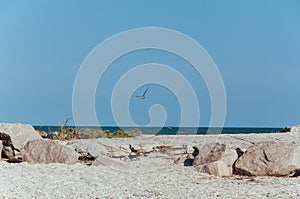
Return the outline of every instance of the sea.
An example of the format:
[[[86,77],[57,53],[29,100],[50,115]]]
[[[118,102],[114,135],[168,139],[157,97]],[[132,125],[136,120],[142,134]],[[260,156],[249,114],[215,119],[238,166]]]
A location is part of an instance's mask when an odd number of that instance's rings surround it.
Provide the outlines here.
[[[131,131],[137,128],[139,129],[145,134],[154,135],[152,134],[159,135],[191,135],[200,134],[204,135],[209,134],[223,134],[240,134],[261,133],[273,133],[278,132],[283,128],[278,128],[264,127],[266,128],[258,127],[225,127],[221,128],[215,127],[210,128],[206,127],[170,127],[172,126],[164,127],[120,127],[112,126],[96,127],[84,126],[78,127],[72,126],[68,126],[66,127],[74,128],[78,130],[88,128],[92,129],[109,130],[110,132],[114,132],[118,130],[129,131]],[[54,131],[59,131],[60,127],[61,126],[34,126],[34,129],[43,131],[47,133],[56,132]]]

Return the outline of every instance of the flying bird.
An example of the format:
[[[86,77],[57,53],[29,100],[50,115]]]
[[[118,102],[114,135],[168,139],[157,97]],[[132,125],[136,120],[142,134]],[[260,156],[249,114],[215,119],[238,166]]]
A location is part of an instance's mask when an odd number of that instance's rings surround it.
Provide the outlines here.
[[[145,95],[147,92],[149,88],[147,88],[144,92],[142,96],[134,96],[137,98],[145,99]]]

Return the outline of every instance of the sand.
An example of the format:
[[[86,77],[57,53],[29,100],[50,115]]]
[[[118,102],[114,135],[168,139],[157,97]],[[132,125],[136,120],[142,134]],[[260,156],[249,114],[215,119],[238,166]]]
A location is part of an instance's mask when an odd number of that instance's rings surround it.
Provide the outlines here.
[[[258,177],[246,177],[234,176],[225,178],[213,176],[199,172],[192,167],[186,167],[181,164],[175,164],[173,158],[151,157],[141,157],[134,159],[117,159],[115,163],[107,162],[108,165],[88,166],[79,163],[74,165],[56,164],[58,163],[46,164],[37,164],[31,165],[27,163],[14,164],[10,164],[3,161],[0,162],[0,180],[1,184],[0,189],[0,196],[3,198],[268,198],[300,198],[300,178]],[[78,140],[64,143],[72,147],[78,146],[87,147],[89,150],[104,156],[110,153],[114,153],[118,154],[118,152],[107,151],[110,146],[112,151],[114,149],[122,149],[120,153],[125,153],[129,152],[128,145],[138,146],[146,150],[155,146],[164,144],[178,146],[187,145],[189,153],[191,150],[191,146],[216,141],[226,144],[231,147],[238,147],[247,148],[253,142],[264,140],[286,141],[300,144],[299,133],[278,133],[276,134],[225,135],[193,136],[143,136],[135,138],[117,139],[110,139]]]

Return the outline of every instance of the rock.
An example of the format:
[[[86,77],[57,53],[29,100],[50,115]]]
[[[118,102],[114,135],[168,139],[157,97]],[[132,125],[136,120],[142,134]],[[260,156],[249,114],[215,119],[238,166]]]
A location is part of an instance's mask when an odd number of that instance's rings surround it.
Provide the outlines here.
[[[257,176],[292,176],[300,171],[300,146],[291,143],[285,142],[263,141],[255,144],[249,147],[245,153],[237,160],[235,166],[236,174],[242,175]]]
[[[9,135],[5,133],[0,132],[0,145],[1,143],[0,157],[3,158],[8,159],[8,161],[15,162],[20,162],[22,161],[22,157],[16,158],[16,153],[14,152],[20,152],[20,150],[16,148],[15,148]]]
[[[3,145],[1,139],[0,141],[0,159],[2,159],[2,153]]]
[[[9,147],[5,146],[2,145],[1,154],[1,158],[4,158],[10,160],[8,159],[13,159],[15,158],[15,154],[13,150]]]
[[[0,126],[0,132],[2,132],[8,134],[11,138],[13,145],[14,143],[15,148],[19,149],[23,147],[27,142],[28,141],[37,139],[41,139],[41,136],[39,136],[31,125],[23,124],[13,124],[1,123]]]
[[[234,164],[237,160],[239,156],[238,155],[237,151],[234,149],[226,149],[226,150],[222,156],[221,161],[223,161],[227,167],[230,175],[234,174],[233,173],[233,168],[234,168],[233,166]]]
[[[57,163],[74,164],[78,162],[79,155],[75,150],[74,148],[68,147],[64,145],[60,144],[57,141],[40,139],[39,140],[35,140],[29,141],[27,143],[22,150],[23,156],[23,161],[33,164],[38,163],[38,164],[51,163]]]
[[[10,147],[14,154],[14,151],[19,151],[19,149],[15,148],[15,147],[12,142],[11,138],[8,134],[0,132],[0,140],[3,142],[1,142],[4,148],[5,147]]]
[[[15,154],[15,152],[12,147],[8,146],[4,145],[6,144],[1,144],[4,141],[0,141],[1,147],[0,145],[1,152],[0,156],[2,160],[3,157],[3,160],[7,161],[9,163],[21,163],[22,161],[22,157],[17,157]]]
[[[222,161],[216,161],[206,164],[197,166],[197,170],[203,173],[207,173],[211,175],[220,176],[224,177],[227,176],[231,176],[232,174],[228,168],[228,166]]]
[[[282,129],[280,132],[300,132],[300,125],[296,125],[298,126],[288,126]]]
[[[231,176],[233,173],[233,166],[238,157],[238,155],[235,149],[231,149],[227,148],[225,144],[215,143],[211,143],[207,144],[202,147],[192,147],[194,148],[194,152],[193,153],[194,159],[193,166],[194,166],[201,172],[210,173],[208,174],[219,176]]]
[[[198,147],[194,147],[195,151],[198,150],[197,153],[193,152],[194,156],[195,154],[193,165],[193,166],[197,166],[203,164],[205,164],[220,160],[222,156],[223,153],[225,152],[226,146],[225,144],[213,143],[209,143],[200,148]],[[195,155],[196,153],[198,155]]]

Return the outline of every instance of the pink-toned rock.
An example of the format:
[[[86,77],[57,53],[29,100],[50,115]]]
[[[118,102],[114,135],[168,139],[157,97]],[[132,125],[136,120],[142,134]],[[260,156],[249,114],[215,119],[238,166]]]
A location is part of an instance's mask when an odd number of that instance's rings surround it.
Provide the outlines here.
[[[296,173],[300,171],[300,146],[291,143],[283,142],[263,141],[250,146],[247,150],[236,162],[235,166],[236,174],[242,175],[257,176],[292,176]]]
[[[36,164],[57,163],[74,164],[78,162],[78,159],[79,155],[75,150],[74,148],[68,147],[64,145],[60,144],[56,141],[39,139],[39,140],[28,141],[27,143],[22,150],[23,156],[23,161],[27,162],[31,164]]]
[[[237,160],[238,156],[236,150],[227,148],[225,144],[215,143],[209,143],[201,147],[194,147],[194,151],[193,153],[194,157],[193,166],[195,166],[198,171],[218,176],[231,176],[233,173],[233,165],[236,160]]]
[[[220,176],[224,177],[227,176],[231,176],[232,174],[225,163],[222,161],[214,161],[216,162],[207,163],[209,164],[200,165],[196,167],[197,170],[203,173],[207,173],[211,175]]]
[[[210,143],[200,147],[194,147],[198,149],[198,153],[194,158],[193,166],[196,166],[209,163],[220,160],[226,149],[226,145],[225,144],[215,143]]]

